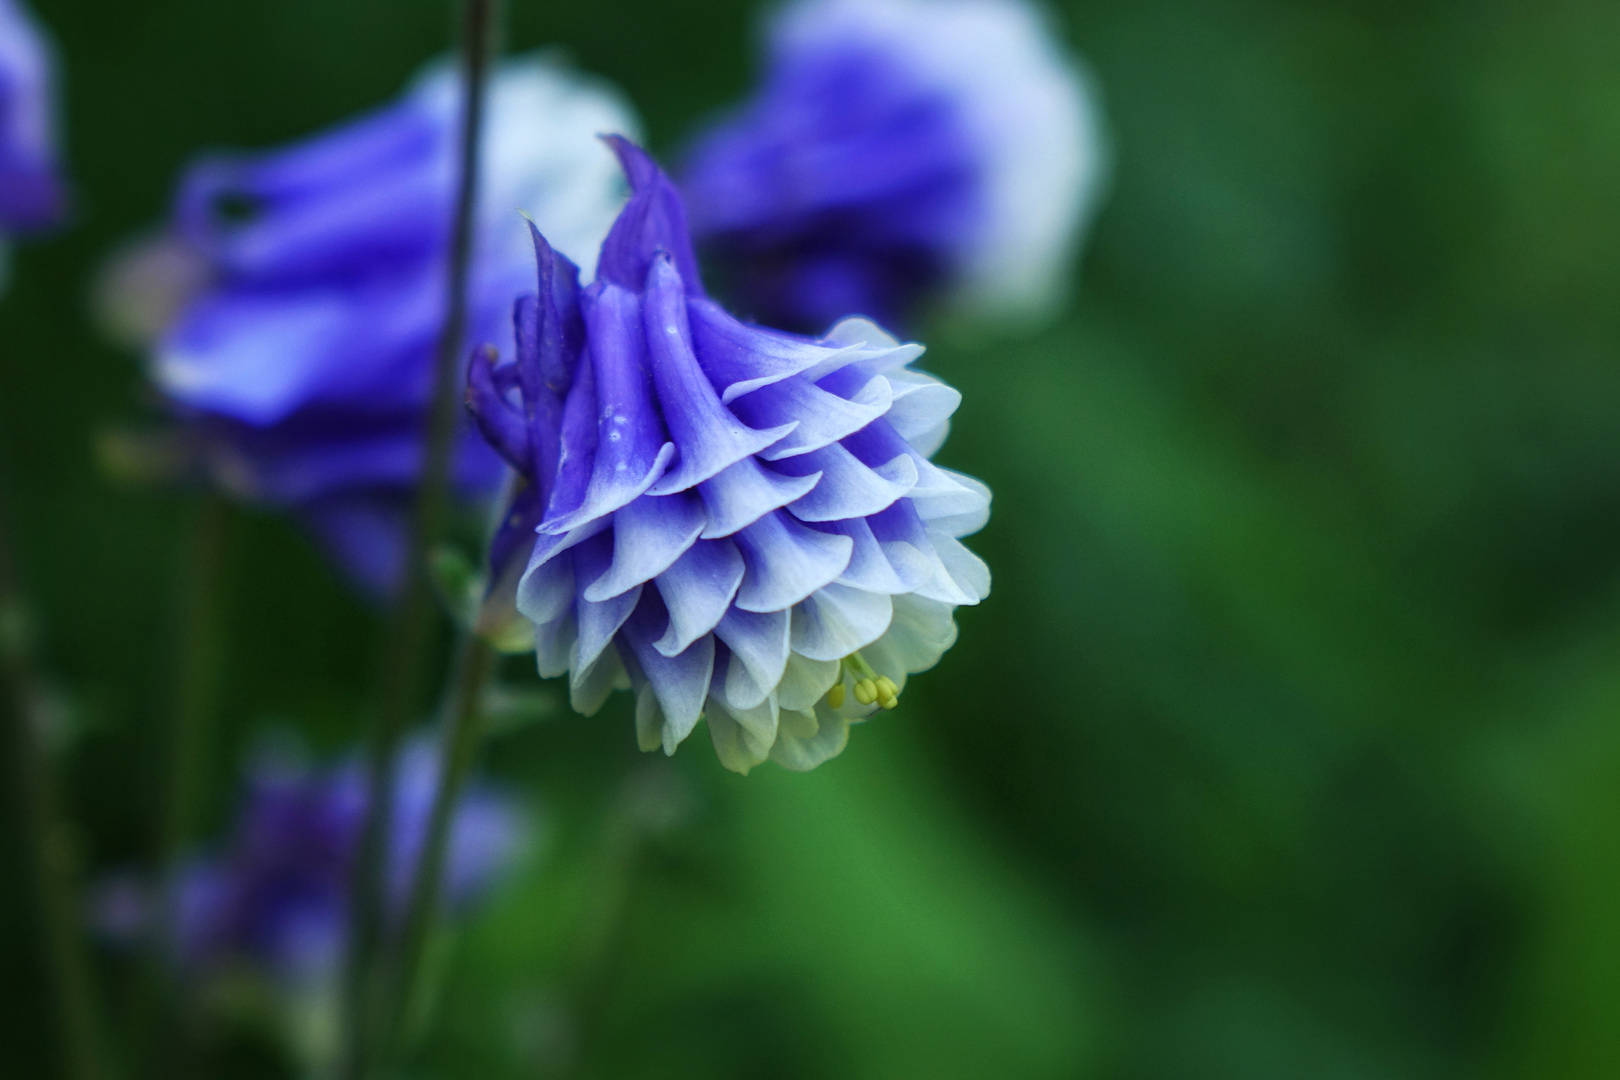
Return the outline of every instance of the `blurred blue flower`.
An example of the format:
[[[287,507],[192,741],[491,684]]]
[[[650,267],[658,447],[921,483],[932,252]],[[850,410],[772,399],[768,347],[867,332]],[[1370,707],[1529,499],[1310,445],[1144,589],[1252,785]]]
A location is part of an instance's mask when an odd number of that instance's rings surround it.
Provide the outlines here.
[[[57,161],[54,69],[52,51],[46,37],[29,13],[14,0],[0,0],[0,228],[10,232],[27,232],[54,225],[65,211],[65,192]]]
[[[535,231],[540,289],[516,305],[517,360],[498,367],[487,350],[470,367],[469,402],[487,439],[525,478],[491,550],[495,581],[486,614],[515,610],[531,622],[540,671],[547,677],[570,673],[574,708],[592,714],[616,686],[634,688],[639,744],[672,753],[704,715],[721,762],[740,773],[767,759],[805,770],[842,751],[850,723],[895,703],[908,674],[930,668],[955,639],[954,606],[976,603],[989,592],[989,570],[957,540],[986,523],[990,496],[983,484],[931,464],[961,395],[909,366],[924,350],[897,342],[865,319],[847,319],[818,341],[740,323],[705,295],[691,247],[681,197],[653,160],[630,142],[613,138],[634,193],[603,245],[595,283],[581,291],[576,268]]]
[[[1066,285],[1068,264],[1099,197],[1107,156],[1090,82],[1025,0],[800,0],[782,9],[768,24],[765,82],[753,99],[695,143],[682,176],[697,239],[713,254],[740,306],[766,323],[812,333],[853,311],[896,326],[924,300],[947,296],[962,307],[986,315],[1031,315],[1050,309]]]
[[[153,380],[184,419],[213,480],[235,496],[296,511],[354,577],[373,592],[385,592],[397,578],[410,500],[419,471],[433,354],[444,319],[446,262],[460,93],[454,70],[437,63],[420,76],[399,102],[278,152],[207,156],[187,170],[166,232],[115,261],[101,291],[102,315],[126,340],[150,340]],[[467,339],[512,345],[505,310],[533,273],[522,210],[554,235],[562,249],[589,261],[624,199],[623,184],[596,132],[636,128],[632,111],[612,88],[542,56],[509,61],[499,66],[489,89]],[[460,445],[455,480],[463,496],[492,495],[505,471],[475,436]]]
[[[185,968],[195,973],[246,963],[299,990],[323,988],[337,976],[345,949],[350,887],[368,800],[365,770],[355,761],[322,772],[268,757],[254,767],[233,835],[221,853],[195,862],[186,871],[179,887],[175,941]],[[450,908],[464,910],[488,892],[526,844],[527,822],[512,798],[477,784],[464,795],[453,819],[444,886]],[[427,829],[440,764],[435,744],[419,737],[403,749],[392,820],[388,894],[397,914],[402,912]]]

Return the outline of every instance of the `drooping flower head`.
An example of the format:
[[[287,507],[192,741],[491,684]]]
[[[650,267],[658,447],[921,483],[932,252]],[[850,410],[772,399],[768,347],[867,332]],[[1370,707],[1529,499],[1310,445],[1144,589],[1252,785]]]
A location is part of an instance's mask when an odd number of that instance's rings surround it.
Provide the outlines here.
[[[487,351],[470,368],[469,401],[484,434],[526,480],[492,546],[495,608],[504,588],[531,625],[541,674],[570,676],[574,708],[590,715],[616,687],[634,688],[639,744],[672,753],[704,716],[722,763],[742,773],[768,757],[790,768],[809,769],[844,748],[849,724],[895,704],[908,675],[931,667],[955,640],[954,607],[978,602],[989,590],[988,570],[958,540],[987,521],[990,493],[981,483],[931,464],[961,395],[909,366],[922,352],[861,319],[847,319],[818,340],[740,323],[706,295],[694,258],[681,197],[657,165],[633,143],[612,138],[634,193],[603,244],[595,282],[581,290],[577,269],[536,230],[540,289],[516,305],[517,361],[497,366]]]
[[[922,301],[944,295],[988,315],[1039,313],[1061,294],[1074,248],[1097,200],[1106,158],[1097,110],[1088,82],[1027,0],[800,0],[783,8],[767,25],[765,81],[755,97],[696,143],[681,176],[697,236],[727,272],[732,293],[748,312],[769,323],[815,334],[852,311],[894,326]]]
[[[104,313],[133,337],[153,332],[152,378],[189,424],[213,480],[243,498],[295,510],[362,583],[382,592],[396,579],[407,511],[422,459],[422,437],[436,343],[445,319],[445,281],[460,97],[459,81],[447,63],[427,69],[400,101],[310,140],[269,153],[217,155],[200,160],[184,175],[167,233],[116,263],[103,290]],[[500,64],[489,87],[471,280],[468,341],[511,342],[507,313],[512,295],[528,287],[533,267],[522,210],[554,235],[560,248],[588,264],[624,198],[615,163],[594,135],[636,125],[621,95],[542,56]],[[456,479],[464,495],[491,494],[505,471],[475,436],[460,446]]]
[[[52,52],[46,37],[28,12],[14,0],[0,0],[0,227],[9,232],[31,232],[57,223],[65,209],[65,193],[57,161],[55,83]]]

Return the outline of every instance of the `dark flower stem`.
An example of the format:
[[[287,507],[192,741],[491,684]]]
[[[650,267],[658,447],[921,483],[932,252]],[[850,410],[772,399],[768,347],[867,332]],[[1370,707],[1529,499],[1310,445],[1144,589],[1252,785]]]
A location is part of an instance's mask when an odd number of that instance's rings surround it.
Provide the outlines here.
[[[187,845],[194,837],[198,807],[204,795],[223,644],[223,618],[227,541],[232,507],[222,495],[210,491],[196,507],[181,551],[174,675],[169,726],[165,729],[161,763],[154,771],[159,812],[154,840],[162,913],[179,911],[178,889]],[[175,984],[178,922],[170,917],[156,917],[147,926],[146,992],[137,1010],[135,1045],[156,1071],[178,1067],[188,1051],[180,988]]]
[[[222,615],[230,505],[220,494],[209,493],[197,509],[184,554],[176,677],[165,767],[161,773],[164,784],[159,854],[167,889],[172,893],[180,861],[195,829],[196,810],[205,795],[204,782],[223,643]],[[175,910],[172,894],[166,910]],[[165,927],[172,921],[158,920]]]
[[[497,654],[480,635],[469,633],[463,636],[456,665],[456,674],[448,705],[439,774],[428,829],[413,877],[395,965],[394,995],[388,1020],[387,1057],[392,1065],[405,1050],[410,1024],[415,1015],[423,957],[440,904],[453,814],[475,759],[483,732],[482,700]]]
[[[112,1074],[85,942],[70,833],[59,810],[49,757],[42,742],[42,692],[33,653],[28,614],[10,561],[3,510],[0,506],[0,684],[0,699],[9,745],[6,752],[14,770],[13,781],[24,834],[31,860],[44,951],[66,1071],[75,1080],[109,1080]]]
[[[428,557],[444,533],[461,396],[457,384],[467,320],[467,295],[472,251],[479,153],[486,86],[496,23],[496,0],[461,0],[461,43],[462,105],[456,194],[448,260],[446,320],[438,345],[422,478],[417,497],[400,598],[390,629],[381,663],[379,701],[371,732],[369,762],[370,800],[356,869],[345,999],[345,1041],[342,1076],[357,1080],[368,1076],[386,1020],[387,974],[377,962],[386,921],[385,854],[389,849],[389,820],[394,798],[396,756],[403,732],[420,699],[427,647],[435,628],[435,602],[428,574]]]

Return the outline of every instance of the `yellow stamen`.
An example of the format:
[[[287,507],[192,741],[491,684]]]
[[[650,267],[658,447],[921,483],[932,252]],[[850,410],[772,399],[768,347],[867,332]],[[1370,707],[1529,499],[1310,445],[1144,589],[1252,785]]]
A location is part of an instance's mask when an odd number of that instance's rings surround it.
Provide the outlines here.
[[[830,689],[827,694],[827,702],[830,708],[835,709],[843,708],[846,697],[846,689],[843,683],[839,682]]]
[[[861,679],[854,685],[854,695],[858,703],[862,705],[869,705],[874,703],[878,696],[875,682],[870,679]]]

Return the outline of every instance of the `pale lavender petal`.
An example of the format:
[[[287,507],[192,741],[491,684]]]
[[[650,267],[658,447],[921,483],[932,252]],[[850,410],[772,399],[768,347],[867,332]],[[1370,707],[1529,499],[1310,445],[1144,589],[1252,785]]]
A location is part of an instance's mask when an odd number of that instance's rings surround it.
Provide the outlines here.
[[[586,587],[582,594],[585,601],[602,602],[663,573],[696,542],[707,520],[702,500],[689,491],[667,496],[642,496],[614,513],[613,525],[613,560],[609,570]]]
[[[697,638],[712,631],[727,611],[741,584],[744,573],[744,562],[735,544],[729,540],[699,540],[671,566],[656,578],[656,585],[669,613],[669,628],[654,646],[670,657],[682,652]]]
[[[761,466],[751,457],[732,465],[697,487],[708,513],[708,523],[702,534],[706,539],[728,536],[770,512],[799,500],[817,485],[821,473],[789,478]]]
[[[735,605],[745,611],[762,612],[781,611],[835,580],[849,564],[854,544],[848,537],[830,535],[813,530],[779,510],[735,534],[745,561],[747,571]]]
[[[645,305],[645,322],[649,356],[663,413],[679,452],[674,468],[651,489],[654,494],[666,494],[692,487],[736,463],[760,453],[790,433],[796,425],[796,420],[764,431],[749,428],[724,407],[699,366],[693,351],[683,283],[667,256],[654,259],[648,278]]]

